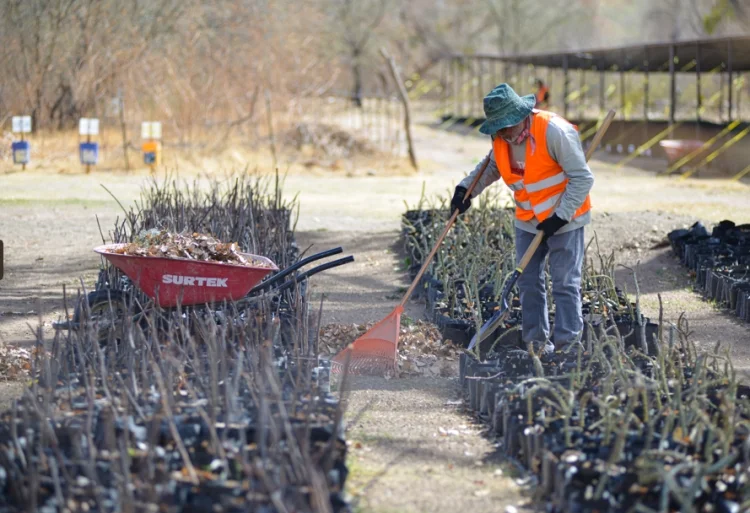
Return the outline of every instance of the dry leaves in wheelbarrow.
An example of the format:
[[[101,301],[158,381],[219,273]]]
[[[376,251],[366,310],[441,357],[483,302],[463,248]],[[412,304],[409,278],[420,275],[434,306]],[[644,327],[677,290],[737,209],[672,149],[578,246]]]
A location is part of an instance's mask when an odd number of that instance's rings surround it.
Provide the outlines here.
[[[209,261],[242,265],[253,267],[268,267],[268,264],[240,251],[237,243],[231,242],[225,243],[209,235],[200,233],[173,233],[168,231],[152,229],[140,233],[134,241],[123,246],[114,251],[115,253],[132,256],[140,256],[170,258],[179,258],[203,261]]]
[[[452,377],[458,375],[458,360],[461,349],[448,340],[443,340],[439,330],[434,324],[419,320],[420,321],[402,323],[399,336],[398,355],[399,377],[417,376],[436,377]],[[370,322],[366,325],[348,324],[337,324],[333,323],[321,328],[319,350],[322,355],[334,356],[342,349],[371,329],[375,324]]]
[[[9,346],[0,343],[0,379],[15,380],[29,376],[31,368],[31,363],[33,355],[31,351],[21,348]]]

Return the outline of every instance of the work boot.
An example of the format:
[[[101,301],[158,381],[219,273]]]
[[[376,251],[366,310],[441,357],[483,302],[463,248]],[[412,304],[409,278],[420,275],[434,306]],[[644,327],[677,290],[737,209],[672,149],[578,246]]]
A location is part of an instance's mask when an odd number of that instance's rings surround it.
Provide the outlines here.
[[[550,341],[540,342],[536,342],[536,341],[531,343],[534,352],[539,356],[546,354],[552,354],[555,350],[555,345]]]

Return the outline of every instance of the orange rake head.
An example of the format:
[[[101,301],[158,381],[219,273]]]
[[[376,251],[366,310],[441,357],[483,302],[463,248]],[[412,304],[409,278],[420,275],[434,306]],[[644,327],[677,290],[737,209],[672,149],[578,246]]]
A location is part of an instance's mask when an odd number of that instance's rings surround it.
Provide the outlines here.
[[[397,348],[400,329],[400,317],[404,310],[402,306],[398,306],[394,311],[337,354],[332,360],[331,373],[338,374],[347,372],[353,375],[378,375],[383,376],[389,373],[394,374],[397,366]]]

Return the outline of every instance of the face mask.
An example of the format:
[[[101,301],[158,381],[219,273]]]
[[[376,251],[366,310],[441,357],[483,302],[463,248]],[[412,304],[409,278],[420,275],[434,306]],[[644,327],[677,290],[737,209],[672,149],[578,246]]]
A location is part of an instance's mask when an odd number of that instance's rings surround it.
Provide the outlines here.
[[[510,144],[519,145],[523,143],[530,135],[530,117],[527,117],[524,121],[522,130],[520,132],[517,136],[513,138],[509,138],[503,137],[504,140]]]

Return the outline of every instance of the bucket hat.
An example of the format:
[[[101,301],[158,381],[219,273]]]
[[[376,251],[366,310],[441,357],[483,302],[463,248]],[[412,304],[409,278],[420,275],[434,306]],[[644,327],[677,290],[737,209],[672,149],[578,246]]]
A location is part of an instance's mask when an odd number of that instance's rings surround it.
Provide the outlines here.
[[[522,97],[517,94],[507,83],[503,83],[493,89],[490,93],[485,96],[483,103],[486,120],[479,128],[480,132],[487,135],[492,135],[499,130],[505,128],[518,124],[531,114],[536,104],[536,98],[534,94],[527,95]]]

